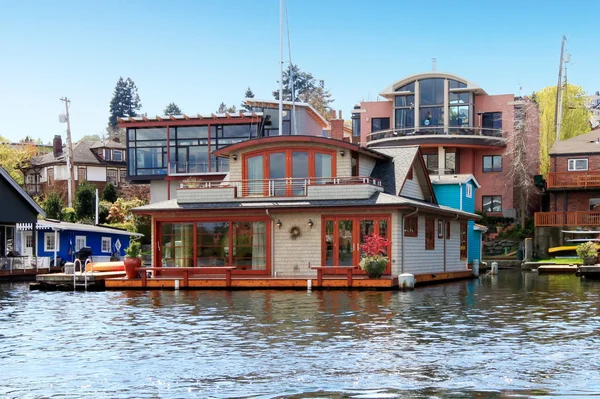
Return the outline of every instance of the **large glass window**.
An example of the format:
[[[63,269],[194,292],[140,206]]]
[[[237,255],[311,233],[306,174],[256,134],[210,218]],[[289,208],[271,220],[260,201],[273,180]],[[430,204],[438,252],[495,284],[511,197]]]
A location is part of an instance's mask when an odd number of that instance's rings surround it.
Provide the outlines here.
[[[371,121],[371,127],[372,132],[382,131],[391,129],[390,128],[390,118],[372,118]]]
[[[286,185],[286,152],[278,152],[274,153],[269,153],[269,167],[270,179],[272,180],[271,185],[272,195],[277,196],[285,196],[287,188]]]
[[[395,111],[395,129],[409,129],[414,128],[414,109],[410,108],[397,108]],[[398,133],[400,134],[407,133],[402,131]]]
[[[332,173],[332,154],[315,153],[315,177],[324,179],[316,179],[315,184],[324,184],[330,181],[333,176]]]
[[[438,162],[439,158],[438,154],[423,154],[423,156],[427,169],[430,174],[437,173],[439,168],[439,164]]]
[[[162,265],[165,267],[192,267],[194,263],[193,258],[194,239],[193,234],[193,223],[162,223],[161,228],[161,237],[160,242]]]
[[[293,151],[292,154],[292,178],[297,179],[292,181],[292,191],[294,196],[301,196],[306,195],[306,186],[307,182],[302,180],[309,177],[309,156],[308,152],[301,152]]]
[[[167,137],[166,128],[146,128],[144,129],[128,129],[129,145],[129,175],[134,176],[165,175],[167,172]]]
[[[490,212],[502,212],[502,200],[501,196],[482,196],[482,204],[483,212],[489,213]]]
[[[232,249],[229,241],[230,237],[229,233],[230,229],[230,222],[200,222],[196,224],[196,253],[197,255],[196,266],[200,267],[215,266],[228,266],[230,253]]]
[[[360,118],[360,114],[353,114],[352,117],[352,136],[355,137],[360,137],[361,133]]]
[[[435,105],[444,105],[444,78],[433,78],[431,79],[424,79],[419,82],[420,86],[420,106]]]
[[[482,134],[488,136],[502,136],[501,128],[502,129],[502,112],[487,112],[482,114],[482,121],[481,121],[483,129]]]
[[[427,128],[444,126],[444,110],[443,106],[439,107],[420,107],[420,116],[421,122],[420,126]],[[436,130],[434,129],[431,131],[436,132]],[[428,129],[421,129],[422,131]]]
[[[483,172],[501,172],[502,170],[502,156],[500,155],[496,155],[494,156],[483,156]]]
[[[247,176],[248,180],[247,189],[248,190],[247,195],[264,195],[264,188],[263,183],[264,177],[263,162],[264,158],[263,155],[256,155],[258,156],[249,157],[247,160]]]
[[[233,237],[234,247],[232,257],[232,264],[243,270],[266,270],[267,260],[266,231],[266,222],[234,222]]]

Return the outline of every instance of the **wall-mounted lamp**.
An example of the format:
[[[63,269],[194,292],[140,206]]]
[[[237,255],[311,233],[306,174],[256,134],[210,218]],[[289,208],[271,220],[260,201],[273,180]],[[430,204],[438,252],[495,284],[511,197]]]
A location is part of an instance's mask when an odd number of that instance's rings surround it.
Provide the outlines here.
[[[237,156],[238,155],[234,154],[233,153],[232,158],[234,161],[237,161]]]
[[[282,222],[278,219],[276,223],[276,226],[280,229],[282,226]]]
[[[308,227],[312,229],[312,228],[314,224],[312,220],[313,219],[309,219],[308,224],[307,222]]]
[[[345,156],[345,152],[346,151],[342,150],[341,149],[340,154],[342,157]]]

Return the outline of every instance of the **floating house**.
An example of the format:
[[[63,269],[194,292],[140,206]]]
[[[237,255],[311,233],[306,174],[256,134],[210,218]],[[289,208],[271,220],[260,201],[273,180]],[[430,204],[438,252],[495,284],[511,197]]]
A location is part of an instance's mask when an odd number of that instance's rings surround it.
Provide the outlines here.
[[[30,266],[26,260],[21,257],[16,246],[16,227],[18,223],[35,223],[39,214],[45,216],[44,212],[41,208],[19,185],[9,174],[7,171],[0,167],[0,202],[3,206],[0,206],[0,276],[6,273],[12,274],[15,267],[22,271]],[[36,256],[35,251],[31,255]]]
[[[469,174],[442,175],[438,174],[430,176],[434,191],[440,204],[468,212],[475,213],[475,206],[476,190],[481,187],[473,175]],[[472,264],[475,259],[482,261],[482,232],[487,231],[486,226],[476,225],[474,220],[469,220],[467,228],[467,243],[468,263]]]
[[[386,252],[389,260],[383,279],[388,288],[398,284],[398,274],[413,273],[419,281],[443,280],[468,276],[468,223],[480,218],[471,212],[442,205],[438,202],[419,146],[379,148],[366,148],[343,140],[311,136],[255,137],[214,150],[214,157],[225,159],[229,169],[225,178],[219,180],[197,176],[178,181],[173,199],[156,202],[134,209],[135,213],[151,216],[153,233],[153,266],[197,268],[230,267],[234,281],[239,287],[293,285],[294,278],[302,284],[321,273],[332,276],[350,273],[356,277],[366,277],[358,267],[362,255],[361,245],[369,234],[385,236],[390,242]],[[343,123],[331,123],[332,137],[343,137]],[[130,281],[127,286],[136,287],[136,281]]]
[[[72,262],[75,258],[78,251],[85,247],[91,250],[93,262],[104,262],[113,259],[121,259],[125,254],[124,250],[128,247],[132,237],[142,237],[142,234],[104,226],[99,226],[58,221],[40,220],[35,225],[35,234],[31,223],[17,225],[19,231],[17,244],[21,254],[28,255],[37,252],[38,256],[49,257],[52,265],[58,266],[65,262]],[[35,244],[31,236],[36,236]],[[61,262],[53,262],[58,258]],[[37,251],[34,249],[37,242]]]

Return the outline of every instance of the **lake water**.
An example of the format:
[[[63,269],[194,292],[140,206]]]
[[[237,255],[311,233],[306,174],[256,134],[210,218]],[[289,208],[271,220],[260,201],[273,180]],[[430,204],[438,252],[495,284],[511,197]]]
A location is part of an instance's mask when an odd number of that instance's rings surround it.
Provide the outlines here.
[[[45,292],[29,291],[27,283],[0,284],[0,398],[188,398],[223,397],[290,398],[476,398],[596,396],[600,393],[600,281],[587,281],[571,275],[540,276],[528,272],[500,270],[501,275],[419,288],[413,292],[322,291],[211,291]]]

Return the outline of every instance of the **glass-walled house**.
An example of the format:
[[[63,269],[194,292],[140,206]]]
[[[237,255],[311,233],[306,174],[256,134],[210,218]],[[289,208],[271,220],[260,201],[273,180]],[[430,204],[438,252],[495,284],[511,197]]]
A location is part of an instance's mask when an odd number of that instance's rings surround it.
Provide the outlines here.
[[[218,181],[230,172],[229,159],[216,157],[214,152],[232,144],[263,137],[279,136],[278,102],[265,100],[246,99],[247,109],[236,113],[183,115],[121,118],[118,126],[126,129],[128,164],[128,177],[133,183],[151,183],[151,201],[170,199],[174,196],[178,181],[194,176],[204,176]],[[303,103],[296,103],[293,111],[291,102],[285,102],[282,123],[282,135],[292,135],[296,132],[306,135],[321,136],[324,129],[328,127],[328,122],[311,107]]]
[[[509,174],[510,156],[506,151],[510,136],[514,129],[516,111],[524,108],[527,101],[511,94],[499,95],[490,95],[482,88],[473,82],[454,74],[433,71],[405,77],[391,84],[380,93],[384,101],[362,102],[352,110],[353,134],[357,135],[362,143],[370,148],[380,148],[419,144],[428,172],[432,175],[472,174],[481,184],[476,200],[476,209],[494,216],[516,217],[519,211],[515,204],[514,184]],[[539,147],[537,123],[528,126],[529,148],[536,153]],[[534,112],[535,107],[527,107]],[[538,170],[532,170],[533,176]]]

